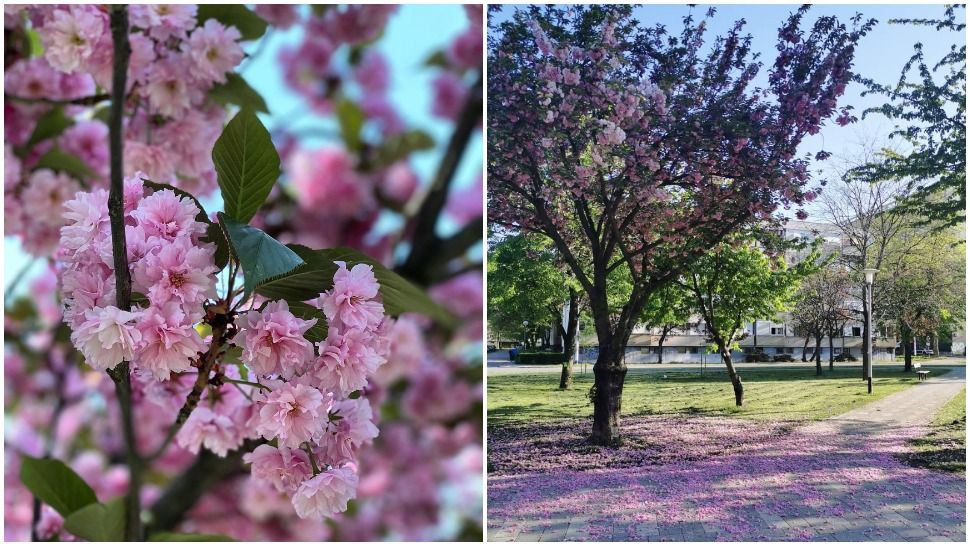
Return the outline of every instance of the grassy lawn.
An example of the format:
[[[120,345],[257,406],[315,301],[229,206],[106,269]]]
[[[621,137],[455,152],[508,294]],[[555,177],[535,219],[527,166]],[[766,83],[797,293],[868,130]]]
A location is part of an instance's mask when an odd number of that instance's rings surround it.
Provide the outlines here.
[[[966,440],[966,388],[943,407],[931,425],[931,432],[926,436],[912,442],[916,452],[907,459],[912,464],[934,469],[956,472],[965,472]]]
[[[911,386],[917,382],[915,374],[889,368],[875,367],[872,395],[868,395],[858,366],[831,371],[817,378],[813,368],[778,368],[759,370],[744,370],[740,372],[745,388],[745,406],[736,408],[731,385],[724,371],[708,371],[703,375],[693,372],[667,372],[631,371],[626,378],[622,401],[623,415],[658,414],[696,414],[730,416],[760,420],[814,420],[840,414]],[[497,375],[488,377],[488,422],[490,426],[528,423],[590,416],[593,410],[586,397],[593,380],[592,372],[574,375],[574,386],[568,391],[558,391],[559,374],[546,373]],[[934,368],[934,374],[939,375],[948,372],[948,368]]]

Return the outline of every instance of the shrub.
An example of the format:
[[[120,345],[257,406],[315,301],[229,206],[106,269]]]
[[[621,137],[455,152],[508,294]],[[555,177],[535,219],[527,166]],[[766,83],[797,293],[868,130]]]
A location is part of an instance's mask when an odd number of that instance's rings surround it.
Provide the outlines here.
[[[546,352],[520,352],[515,357],[515,362],[521,364],[561,364],[567,361],[567,357],[564,353]]]

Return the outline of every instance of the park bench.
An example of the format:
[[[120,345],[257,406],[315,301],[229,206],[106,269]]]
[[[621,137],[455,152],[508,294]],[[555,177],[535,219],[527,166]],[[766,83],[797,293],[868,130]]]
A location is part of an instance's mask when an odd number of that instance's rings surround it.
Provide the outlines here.
[[[924,381],[928,376],[930,372],[929,370],[917,370],[916,373],[919,381]]]

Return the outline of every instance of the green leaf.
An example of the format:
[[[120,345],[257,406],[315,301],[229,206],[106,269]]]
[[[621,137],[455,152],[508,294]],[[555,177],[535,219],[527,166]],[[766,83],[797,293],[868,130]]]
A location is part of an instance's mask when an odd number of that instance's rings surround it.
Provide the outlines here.
[[[356,250],[348,248],[339,248],[324,250],[314,250],[298,245],[289,245],[305,263],[289,272],[264,282],[256,289],[257,293],[271,299],[285,299],[290,302],[297,302],[309,300],[332,287],[334,274],[338,268],[334,261],[345,261],[349,269],[360,262],[372,266],[380,287],[380,291],[386,312],[394,317],[408,311],[425,315],[442,325],[449,328],[454,326],[454,317],[414,284],[390,270],[375,260]]]
[[[24,456],[21,463],[20,474],[20,480],[34,495],[53,508],[64,517],[85,506],[97,502],[97,498],[93,490],[83,479],[60,460],[50,458],[40,459]]]
[[[202,4],[198,6],[197,19],[200,24],[209,19],[214,19],[227,26],[235,26],[239,31],[243,40],[254,40],[261,37],[265,33],[267,26],[267,22],[250,9],[240,4]]]
[[[233,72],[228,74],[226,82],[215,86],[209,91],[209,96],[216,102],[224,106],[228,104],[233,104],[238,106],[243,109],[248,109],[269,114],[269,110],[263,98],[256,90],[251,87],[243,77]]]
[[[36,144],[40,142],[59,135],[75,122],[70,118],[64,114],[63,106],[55,106],[40,117],[31,135],[25,144],[20,148],[24,152],[29,150]]]
[[[237,541],[234,538],[224,535],[197,534],[189,533],[158,533],[150,536],[147,541],[158,542],[226,542]]]
[[[374,162],[376,167],[385,167],[405,158],[414,152],[426,150],[433,148],[435,143],[431,136],[424,132],[419,130],[412,130],[401,134],[395,135],[387,139],[377,151]]]
[[[292,314],[304,320],[316,319],[318,322],[304,333],[304,337],[309,341],[315,343],[323,341],[327,338],[328,330],[328,324],[325,316],[321,310],[307,303],[295,301],[296,302],[288,302],[289,309]]]
[[[225,205],[226,215],[241,222],[248,222],[263,203],[270,192],[280,173],[280,158],[274,146],[269,133],[252,110],[241,110],[228,124],[216,142],[212,154],[218,181]]]
[[[36,29],[30,28],[25,30],[29,46],[29,57],[34,58],[42,56],[44,52],[44,47],[39,33]]]
[[[284,275],[305,262],[296,253],[261,230],[234,220],[219,212],[219,218],[228,236],[231,250],[242,268],[244,276],[244,288],[246,297],[269,279]]]
[[[78,180],[93,179],[96,175],[82,159],[75,155],[65,152],[59,148],[54,147],[38,159],[34,169],[46,168],[67,174]]]
[[[423,66],[431,67],[435,67],[448,68],[450,64],[444,51],[440,50],[435,52],[426,59]]]
[[[218,224],[211,221],[200,201],[190,193],[186,191],[164,183],[159,183],[143,178],[144,185],[154,191],[169,190],[175,192],[178,196],[191,199],[199,211],[196,217],[196,221],[207,224],[207,230],[206,237],[202,240],[216,244],[215,261],[216,265],[220,270],[225,267],[228,262],[229,250],[229,244],[222,229]]]
[[[104,503],[92,503],[68,515],[64,522],[64,529],[76,536],[91,541],[98,542],[121,541],[125,539],[126,511],[124,497],[119,497]]]
[[[364,112],[353,102],[344,98],[337,102],[335,109],[342,137],[348,149],[353,152],[360,151],[362,143],[360,133],[366,118]]]

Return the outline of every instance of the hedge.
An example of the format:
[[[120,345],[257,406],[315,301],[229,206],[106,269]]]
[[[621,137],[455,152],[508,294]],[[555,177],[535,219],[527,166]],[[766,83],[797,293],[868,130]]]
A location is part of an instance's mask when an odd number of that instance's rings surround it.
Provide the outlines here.
[[[542,352],[534,352],[530,353],[519,353],[516,355],[515,362],[521,364],[561,364],[566,362],[568,358],[564,353]]]

